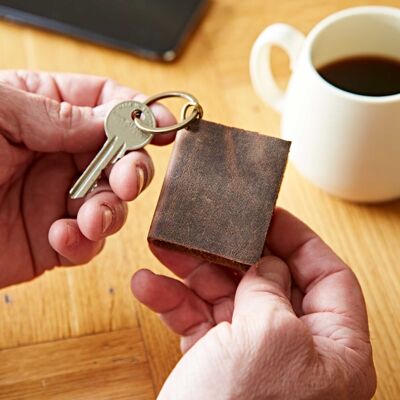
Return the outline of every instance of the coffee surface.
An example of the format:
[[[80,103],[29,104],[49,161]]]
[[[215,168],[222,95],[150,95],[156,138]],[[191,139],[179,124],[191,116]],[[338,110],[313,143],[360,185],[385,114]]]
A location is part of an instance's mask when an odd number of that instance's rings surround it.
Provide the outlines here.
[[[353,57],[343,58],[327,64],[317,69],[319,74],[327,81],[333,85],[343,90],[360,95],[371,96],[386,96],[400,93],[400,59],[396,59],[377,56],[357,56]]]

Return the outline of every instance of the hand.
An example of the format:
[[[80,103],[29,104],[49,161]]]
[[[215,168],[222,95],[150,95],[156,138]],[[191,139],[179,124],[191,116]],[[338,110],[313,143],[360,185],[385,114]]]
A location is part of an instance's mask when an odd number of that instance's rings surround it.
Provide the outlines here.
[[[257,265],[252,267],[241,280],[231,271],[181,254],[153,247],[154,254],[168,267],[181,278],[183,282],[142,270],[133,277],[132,288],[135,295],[141,302],[157,312],[168,326],[182,337],[181,344],[184,355],[168,378],[159,396],[159,400],[254,399],[319,399],[370,399],[376,388],[376,379],[368,330],[367,316],[362,292],[354,274],[314,232],[286,211],[277,209],[268,236],[266,254]]]
[[[143,95],[103,78],[86,76],[4,71],[0,73],[0,288],[9,285],[31,279],[54,266],[86,263],[102,249],[105,238],[119,230],[123,225],[127,215],[126,201],[133,200],[151,181],[153,174],[153,165],[145,150],[131,152],[109,169],[103,182],[83,200],[69,200],[68,193],[70,187],[93,157],[105,139],[103,124],[106,113],[118,100],[143,99]],[[175,123],[172,115],[159,104],[152,107],[160,126]],[[164,144],[173,140],[173,134],[155,139],[156,144]]]

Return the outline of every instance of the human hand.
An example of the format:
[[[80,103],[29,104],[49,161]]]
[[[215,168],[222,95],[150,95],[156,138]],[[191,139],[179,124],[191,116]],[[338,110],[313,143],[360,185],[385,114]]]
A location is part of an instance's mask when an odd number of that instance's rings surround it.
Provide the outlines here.
[[[276,209],[267,239],[266,255],[241,278],[227,269],[178,253],[154,247],[153,252],[168,268],[181,278],[183,282],[143,270],[137,272],[132,281],[133,294],[144,304],[161,315],[162,320],[181,337],[181,345],[184,355],[167,379],[158,399],[224,400],[305,399],[309,400],[340,399],[370,400],[376,390],[376,379],[369,336],[366,310],[362,292],[355,276],[351,271],[314,232],[285,210]]]
[[[103,124],[106,113],[118,100],[135,99],[142,100],[145,96],[105,78],[77,75],[38,73],[18,71],[1,71],[0,76],[0,287],[32,279],[46,270],[59,265],[81,264],[89,261],[102,249],[106,237],[118,231],[124,223],[127,215],[126,201],[133,200],[151,181],[153,174],[153,164],[145,150],[131,152],[106,171],[105,179],[83,200],[70,200],[68,194],[70,187],[91,160],[105,139]],[[161,127],[175,122],[173,116],[161,105],[153,105],[152,109]],[[154,144],[164,144],[173,141],[173,135],[164,135],[154,140]]]

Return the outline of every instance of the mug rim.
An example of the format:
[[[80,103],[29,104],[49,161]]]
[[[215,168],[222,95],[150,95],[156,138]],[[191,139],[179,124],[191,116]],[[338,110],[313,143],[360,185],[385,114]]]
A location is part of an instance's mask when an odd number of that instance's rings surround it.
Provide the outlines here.
[[[400,8],[388,6],[357,6],[338,11],[322,19],[310,32],[308,36],[307,51],[307,56],[306,58],[313,72],[317,77],[329,90],[335,91],[353,100],[370,103],[390,103],[400,101],[400,93],[383,96],[370,96],[353,93],[340,88],[326,81],[318,72],[311,59],[311,50],[316,39],[321,33],[325,29],[338,21],[352,16],[373,14],[378,15],[388,15],[397,17],[400,23]]]

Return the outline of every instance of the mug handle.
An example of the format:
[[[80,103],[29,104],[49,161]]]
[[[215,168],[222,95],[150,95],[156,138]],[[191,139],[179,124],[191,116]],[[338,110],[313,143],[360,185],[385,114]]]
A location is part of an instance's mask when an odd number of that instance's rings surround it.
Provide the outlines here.
[[[305,37],[301,32],[289,25],[281,23],[277,23],[268,27],[259,35],[252,48],[250,59],[250,74],[252,83],[255,90],[262,100],[268,104],[277,111],[281,113],[284,107],[285,93],[279,87],[274,79],[270,65],[270,54],[272,45],[275,45],[283,49],[289,55],[290,67],[291,71],[293,70],[297,59],[302,48]]]

